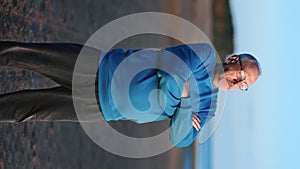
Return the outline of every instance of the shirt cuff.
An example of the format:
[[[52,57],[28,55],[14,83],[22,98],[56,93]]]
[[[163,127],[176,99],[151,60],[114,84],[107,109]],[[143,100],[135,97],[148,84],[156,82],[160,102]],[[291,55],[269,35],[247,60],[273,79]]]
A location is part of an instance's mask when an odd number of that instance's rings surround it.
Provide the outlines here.
[[[191,108],[191,99],[188,97],[184,97],[186,98],[181,98],[180,108]]]

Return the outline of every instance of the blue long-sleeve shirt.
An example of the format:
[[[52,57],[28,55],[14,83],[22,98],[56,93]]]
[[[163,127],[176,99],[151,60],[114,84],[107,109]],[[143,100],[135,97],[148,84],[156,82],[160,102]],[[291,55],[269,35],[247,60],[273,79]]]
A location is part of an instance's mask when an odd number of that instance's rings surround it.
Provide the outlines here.
[[[216,61],[214,50],[210,45],[204,43],[202,44],[193,44],[170,47],[160,50],[149,49],[141,50],[133,50],[115,49],[105,54],[100,63],[98,77],[99,99],[104,117],[107,121],[116,120],[132,120],[138,123],[143,123],[169,119],[170,117],[170,139],[171,143],[178,147],[184,147],[191,144],[199,133],[192,125],[192,114],[197,115],[201,121],[200,125],[203,126],[208,118],[215,115],[218,88],[214,87],[212,83]],[[190,98],[181,98],[182,91],[187,80],[190,80]]]

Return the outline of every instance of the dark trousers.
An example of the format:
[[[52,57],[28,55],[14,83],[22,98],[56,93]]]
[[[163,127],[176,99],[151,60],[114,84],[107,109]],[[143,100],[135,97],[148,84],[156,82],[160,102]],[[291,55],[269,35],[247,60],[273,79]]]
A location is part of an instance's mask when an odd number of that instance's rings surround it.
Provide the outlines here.
[[[78,44],[66,43],[29,43],[7,42],[0,42],[0,67],[6,67],[19,68],[33,71],[48,77],[60,85],[60,86],[53,88],[17,91],[15,92],[0,95],[0,121],[13,122],[20,122],[32,120],[46,120],[51,121],[55,120],[70,121],[78,121],[77,115],[80,113],[84,115],[83,121],[90,121],[103,120],[100,105],[92,101],[97,99],[88,96],[84,98],[76,97],[73,101],[72,92],[72,79],[76,60],[83,46]],[[85,89],[93,85],[97,85],[97,80],[96,73],[92,74],[80,74],[80,76],[94,77],[87,82],[85,81],[83,86]],[[74,100],[79,103],[86,107],[86,112],[76,112],[73,104]],[[90,47],[85,54],[100,55],[101,51]],[[92,96],[97,96],[97,91],[94,92]],[[94,86],[96,90],[98,88]]]

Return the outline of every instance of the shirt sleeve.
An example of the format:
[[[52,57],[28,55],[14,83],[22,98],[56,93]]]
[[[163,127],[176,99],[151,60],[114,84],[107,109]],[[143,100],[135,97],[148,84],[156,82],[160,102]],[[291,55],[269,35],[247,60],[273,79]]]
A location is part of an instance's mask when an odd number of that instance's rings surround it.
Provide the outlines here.
[[[191,123],[192,125],[192,115],[190,102],[190,98],[182,98],[180,105],[177,109],[175,113],[172,117],[170,123],[170,128],[169,132],[170,142],[177,147],[185,147],[190,145],[193,141],[193,131],[194,133]]]
[[[176,112],[172,117],[170,123],[170,128],[169,132],[170,142],[177,147],[186,147],[190,145],[191,145],[198,135],[200,133],[201,129],[198,131],[193,127],[192,122],[192,116],[193,112],[191,111],[190,98],[182,98],[180,105]],[[206,121],[207,116],[198,116],[197,113],[193,113],[201,120],[200,126],[202,128]]]
[[[192,125],[192,114],[195,113],[201,121],[200,125],[202,128],[207,119],[208,115],[214,113],[215,103],[213,103],[212,97],[214,88],[211,81],[210,76],[214,69],[215,64],[214,63],[215,56],[213,52],[213,48],[207,44],[194,44],[192,45],[184,45],[177,47],[166,48],[166,50],[178,56],[188,67],[188,69],[184,68],[168,58],[160,60],[164,66],[168,65],[174,68],[173,80],[170,78],[163,78],[160,84],[162,89],[166,96],[167,102],[165,110],[168,112],[173,112],[170,123],[170,140],[172,144],[178,147],[185,147],[190,145],[196,138],[200,131],[197,131]],[[189,76],[194,76],[196,83],[190,83],[190,98],[181,98],[181,91],[183,90],[185,82],[191,77]],[[163,77],[169,77],[165,72],[161,72]],[[199,92],[195,92],[197,88]]]

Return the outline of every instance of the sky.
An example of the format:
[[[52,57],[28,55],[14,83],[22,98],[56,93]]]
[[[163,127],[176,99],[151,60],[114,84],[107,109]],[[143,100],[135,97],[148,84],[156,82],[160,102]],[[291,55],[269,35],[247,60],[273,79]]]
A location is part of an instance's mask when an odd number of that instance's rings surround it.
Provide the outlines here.
[[[257,57],[262,67],[262,75],[255,84],[251,86],[247,92],[237,91],[230,91],[226,93],[226,103],[224,113],[221,121],[212,139],[212,169],[294,169],[299,168],[300,140],[300,111],[298,107],[300,104],[298,97],[300,93],[299,91],[300,81],[298,77],[300,59],[300,55],[298,51],[300,48],[300,8],[300,1],[294,0],[288,0],[284,1],[280,0],[252,0],[250,1],[230,0],[234,27],[234,40],[235,48],[234,53],[250,53]]]

